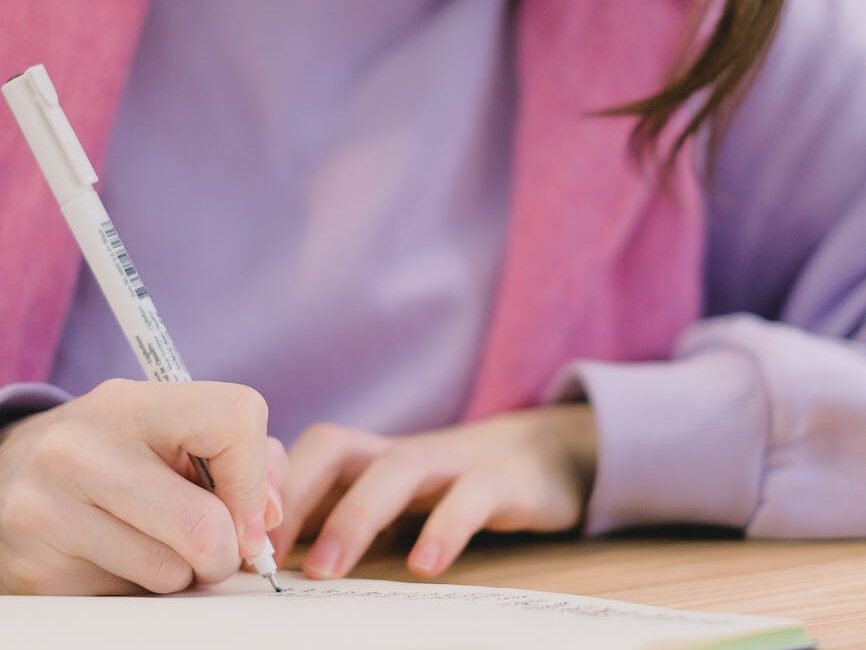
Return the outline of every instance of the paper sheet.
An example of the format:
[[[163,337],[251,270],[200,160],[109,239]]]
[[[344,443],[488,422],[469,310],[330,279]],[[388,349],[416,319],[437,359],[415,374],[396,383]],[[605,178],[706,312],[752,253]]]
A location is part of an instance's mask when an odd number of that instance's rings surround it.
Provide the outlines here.
[[[419,649],[602,648],[606,650],[627,650],[671,648],[740,648],[744,637],[764,636],[764,643],[748,648],[796,649],[812,647],[797,621],[689,612],[627,604],[614,601],[522,590],[358,580],[310,582],[293,573],[281,572],[279,580],[288,590],[281,594],[274,593],[260,577],[243,573],[218,586],[200,588],[173,596],[80,598],[0,596],[0,648],[73,648],[138,650],[146,648],[269,649]]]

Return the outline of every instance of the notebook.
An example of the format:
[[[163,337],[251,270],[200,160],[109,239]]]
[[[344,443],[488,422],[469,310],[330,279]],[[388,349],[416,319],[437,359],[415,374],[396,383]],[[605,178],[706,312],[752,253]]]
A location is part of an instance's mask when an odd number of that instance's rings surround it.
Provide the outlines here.
[[[130,597],[54,597],[0,596],[0,644],[4,649],[81,647],[91,650],[162,648],[251,649],[328,650],[332,649],[421,650],[541,649],[576,648],[615,650],[797,650],[816,647],[801,625],[795,620],[695,612],[630,604],[617,601],[537,591],[350,579],[327,582],[307,581],[296,573],[281,572],[279,579],[287,591],[277,594],[258,575],[238,574],[219,586],[199,587],[177,595]]]

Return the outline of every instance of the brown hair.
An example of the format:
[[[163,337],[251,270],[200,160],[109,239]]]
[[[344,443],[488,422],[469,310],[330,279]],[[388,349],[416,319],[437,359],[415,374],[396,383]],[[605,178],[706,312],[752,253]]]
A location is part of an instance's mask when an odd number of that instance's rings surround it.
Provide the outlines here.
[[[706,44],[696,56],[688,57],[688,51],[697,37],[700,19],[696,20],[684,44],[683,57],[691,62],[685,65],[676,66],[667,85],[653,95],[604,112],[608,115],[630,115],[639,118],[630,139],[635,154],[641,155],[654,148],[660,135],[676,112],[696,93],[702,92],[706,95],[689,121],[678,135],[667,157],[671,162],[686,140],[705,124],[710,124],[710,151],[716,151],[726,123],[761,61],[772,39],[780,17],[784,0],[726,0],[715,27]],[[703,7],[699,7],[702,16],[707,7],[705,2]]]

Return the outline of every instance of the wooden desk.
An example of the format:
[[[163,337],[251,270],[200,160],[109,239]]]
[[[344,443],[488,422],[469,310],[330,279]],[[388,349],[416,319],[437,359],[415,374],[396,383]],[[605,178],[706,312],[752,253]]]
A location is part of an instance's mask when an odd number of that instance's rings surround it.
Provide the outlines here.
[[[575,540],[507,542],[494,539],[475,544],[440,581],[461,584],[538,589],[618,599],[648,604],[726,612],[788,616],[804,620],[811,635],[821,642],[821,649],[866,649],[866,542],[789,543],[730,540],[626,539],[588,542]],[[352,575],[365,578],[411,580],[404,564],[406,544],[375,548]],[[299,556],[293,554],[286,566],[297,567]]]

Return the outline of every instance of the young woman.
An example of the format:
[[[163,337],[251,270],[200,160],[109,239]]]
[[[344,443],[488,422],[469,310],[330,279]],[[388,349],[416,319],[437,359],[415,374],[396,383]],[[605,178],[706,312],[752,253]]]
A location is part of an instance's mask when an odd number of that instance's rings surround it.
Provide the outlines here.
[[[591,536],[640,523],[697,522],[742,528],[751,536],[858,536],[866,533],[866,415],[864,354],[866,195],[864,8],[860,0],[788,1],[768,56],[781,1],[594,0],[411,0],[259,2],[77,0],[60,3],[5,2],[0,14],[0,61],[7,76],[44,61],[89,152],[98,153],[110,138],[101,191],[192,373],[200,382],[169,386],[121,379],[141,376],[92,278],[78,269],[76,250],[9,115],[0,113],[0,385],[0,591],[97,594],[180,590],[192,580],[222,580],[259,547],[268,529],[283,557],[305,527],[319,534],[303,565],[314,578],[348,573],[378,532],[406,510],[430,513],[407,562],[422,577],[443,572],[478,529],[556,531],[583,525]],[[187,480],[186,451],[211,458],[219,499]]]

